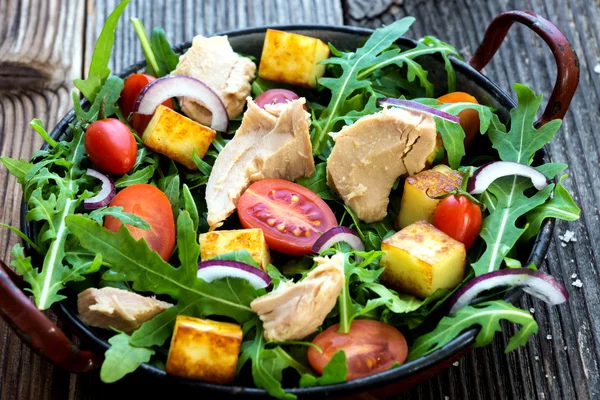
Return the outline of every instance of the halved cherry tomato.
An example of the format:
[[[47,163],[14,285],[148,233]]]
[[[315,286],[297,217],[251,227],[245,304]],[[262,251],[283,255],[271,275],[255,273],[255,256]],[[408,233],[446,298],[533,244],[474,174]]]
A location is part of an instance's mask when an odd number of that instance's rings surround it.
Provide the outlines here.
[[[134,74],[125,79],[124,86],[119,99],[119,105],[124,117],[128,119],[131,117],[131,126],[140,134],[142,134],[152,117],[152,115],[133,114],[132,116],[135,103],[142,89],[150,83],[156,80],[155,77],[145,74]],[[169,99],[161,104],[167,107],[173,109],[173,104],[171,99]]]
[[[478,135],[480,127],[479,115],[477,111],[472,109],[466,109],[457,114],[460,119],[460,124],[465,133],[465,138],[464,142],[465,146],[467,148]],[[465,92],[452,92],[437,98],[442,103],[454,103],[465,102],[479,104],[476,98]]]
[[[312,367],[318,372],[322,374],[324,366],[328,363],[338,350],[344,350],[348,369],[346,379],[351,380],[371,375],[388,370],[395,363],[402,364],[406,359],[408,350],[407,343],[402,333],[392,326],[378,321],[370,320],[354,320],[351,325],[349,333],[345,334],[338,332],[339,324],[334,325],[317,335],[312,342],[322,349],[322,353],[311,347],[307,350],[308,359]]]
[[[303,186],[281,179],[266,179],[253,183],[240,198],[237,206],[239,218],[244,228],[262,228],[267,244],[272,249],[286,254],[299,255],[310,253],[312,246],[320,234],[337,225],[335,216],[327,204],[313,192]]]
[[[272,104],[285,103],[286,101],[290,101],[298,99],[299,97],[296,93],[290,90],[284,89],[271,89],[264,92],[255,99],[254,100],[257,105],[262,108],[267,104]]]
[[[482,214],[480,206],[474,203],[465,196],[456,195],[452,195],[443,199],[438,205],[434,214],[434,226],[456,240],[461,242],[465,245],[465,249],[469,250],[480,233],[482,221]]]
[[[137,154],[137,145],[134,136],[126,125],[117,119],[112,118],[108,118],[91,123],[86,131],[84,144],[86,151],[90,159],[98,169],[108,173],[120,175],[129,172],[135,163]]]
[[[136,184],[127,187],[119,192],[110,203],[110,206],[118,206],[123,207],[124,212],[132,213],[141,217],[150,224],[150,230],[145,230],[127,225],[127,228],[133,237],[137,239],[144,238],[151,249],[157,252],[165,261],[169,260],[175,246],[175,227],[173,214],[169,200],[163,192],[154,186],[147,184]],[[104,226],[111,231],[117,232],[122,225],[121,220],[107,215],[104,222]]]

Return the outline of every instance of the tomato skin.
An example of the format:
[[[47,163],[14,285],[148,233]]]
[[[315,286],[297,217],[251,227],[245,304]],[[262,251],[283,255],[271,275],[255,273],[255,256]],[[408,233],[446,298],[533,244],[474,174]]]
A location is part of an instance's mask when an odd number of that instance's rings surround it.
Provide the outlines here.
[[[309,362],[316,371],[322,374],[324,366],[328,363],[338,350],[344,350],[346,354],[346,362],[348,366],[347,381],[379,373],[387,370],[395,363],[401,364],[406,360],[408,351],[407,343],[402,333],[392,326],[378,321],[370,320],[354,320],[351,325],[349,334],[338,333],[339,324],[333,325],[315,337],[312,343],[322,348],[323,354],[310,346],[307,353]]]
[[[269,104],[273,104],[284,103],[289,100],[290,101],[298,99],[299,97],[296,93],[290,90],[284,89],[269,89],[254,99],[255,102],[259,107],[264,108],[265,105]]]
[[[152,115],[144,115],[136,113],[132,115],[134,106],[141,91],[150,83],[156,80],[155,77],[145,74],[133,74],[126,79],[119,100],[119,105],[125,118],[130,119],[132,127],[139,133],[142,134],[152,117]],[[161,104],[167,107],[173,109],[173,104],[171,99],[169,99]]]
[[[84,146],[89,157],[96,167],[104,172],[119,175],[129,172],[133,167],[135,163],[137,154],[137,146],[135,138],[127,126],[118,119],[108,118],[91,123],[85,134]]]
[[[136,184],[127,187],[119,192],[110,203],[110,206],[116,206],[123,207],[124,212],[132,213],[141,217],[151,225],[150,230],[145,230],[126,225],[127,228],[135,239],[145,238],[150,248],[158,253],[164,261],[168,261],[172,253],[175,246],[175,226],[173,214],[169,200],[163,192],[154,186],[147,184]],[[106,216],[103,226],[113,232],[117,232],[123,224],[120,220],[111,216]]]
[[[452,195],[443,199],[437,206],[434,216],[434,226],[456,240],[461,242],[465,245],[465,249],[469,250],[480,233],[482,221],[482,214],[480,206],[472,202],[466,196],[460,196]]]
[[[327,204],[313,192],[302,186],[286,180],[273,178],[255,182],[248,188],[240,198],[237,206],[239,219],[244,228],[262,228],[268,246],[273,250],[292,255],[301,255],[310,253],[312,246],[320,234],[337,225],[335,216]]]
[[[472,109],[466,109],[457,114],[460,120],[460,124],[465,133],[465,147],[468,147],[478,135],[480,127],[479,115],[477,111]],[[465,92],[452,92],[437,98],[442,103],[452,103],[465,102],[479,104],[476,98]]]

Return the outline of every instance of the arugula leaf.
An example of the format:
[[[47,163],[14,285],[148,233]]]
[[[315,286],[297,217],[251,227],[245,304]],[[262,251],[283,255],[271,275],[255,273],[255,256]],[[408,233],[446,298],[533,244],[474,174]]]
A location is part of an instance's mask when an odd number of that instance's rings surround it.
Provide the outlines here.
[[[566,174],[561,177],[554,190],[554,197],[545,203],[535,208],[525,215],[528,223],[526,230],[520,239],[527,241],[536,235],[539,231],[544,220],[548,218],[556,218],[568,221],[574,221],[580,218],[580,209],[574,201],[569,193],[562,184],[562,181],[567,178]]]
[[[124,175],[115,182],[115,188],[123,188],[131,185],[138,184],[143,184],[147,183],[152,177],[154,175],[155,167],[154,165],[149,165],[141,169],[140,169],[130,175],[128,174]]]
[[[411,17],[405,17],[387,26],[375,30],[362,47],[357,49],[355,53],[349,54],[344,53],[342,57],[331,57],[322,63],[339,66],[343,72],[339,78],[327,77],[319,79],[319,84],[331,90],[331,99],[327,108],[323,111],[318,119],[313,119],[312,145],[314,154],[319,156],[330,139],[328,134],[333,131],[335,118],[340,116],[345,101],[354,91],[369,86],[370,82],[363,78],[359,80],[359,73],[377,63],[378,55],[387,49],[407,31],[415,19]]]
[[[259,268],[259,264],[255,261],[249,252],[245,249],[239,250],[232,252],[219,255],[211,258],[210,260],[228,260],[240,262],[254,267]]]
[[[163,191],[167,197],[171,205],[172,211],[175,219],[177,218],[179,210],[180,202],[180,180],[179,175],[171,175],[160,179],[158,183],[159,189]]]
[[[408,360],[413,360],[430,353],[442,347],[451,341],[467,329],[478,325],[482,327],[476,337],[474,347],[480,347],[490,344],[493,339],[495,333],[502,330],[500,320],[504,319],[522,326],[510,340],[505,350],[506,353],[526,344],[530,336],[538,331],[538,325],[528,311],[522,310],[502,300],[495,300],[470,306],[466,306],[450,317],[444,317],[433,331],[416,339],[409,351]]]
[[[182,192],[184,205],[184,209],[189,213],[192,220],[193,226],[193,230],[195,233],[198,229],[200,219],[197,207],[193,197],[187,185],[183,183]]]
[[[348,369],[346,361],[346,353],[342,350],[338,350],[326,365],[324,366],[322,376],[316,377],[311,374],[306,374],[302,375],[299,385],[303,388],[307,387],[328,385],[345,382]]]
[[[100,372],[100,377],[103,383],[112,383],[118,381],[126,375],[136,370],[142,363],[149,362],[151,357],[155,352],[151,349],[140,347],[135,347],[130,344],[129,336],[124,333],[120,333],[107,340],[112,345],[105,353],[105,357]]]
[[[100,225],[104,224],[103,223],[103,218],[106,216],[111,216],[120,220],[123,224],[132,226],[133,227],[145,230],[149,230],[151,228],[150,224],[141,217],[135,214],[131,213],[123,212],[123,207],[119,206],[112,206],[110,207],[104,207],[94,210],[88,214],[88,218],[94,221]]]
[[[80,121],[82,125],[89,124],[95,121],[115,114],[120,111],[117,103],[124,86],[124,82],[119,76],[110,76],[101,87],[94,99],[89,109],[85,112],[81,106],[79,96],[76,91],[72,91],[74,110],[78,120]]]
[[[29,245],[35,251],[39,254],[43,253],[42,252],[39,246],[30,239],[25,233],[18,229],[9,225],[2,223],[0,223],[0,227],[5,228],[9,230],[17,235]]]
[[[379,251],[381,248],[381,244],[384,239],[395,233],[392,222],[388,215],[381,221],[368,224],[363,223],[357,216],[350,207],[343,205],[346,211],[353,221],[353,224],[349,227],[356,229],[357,232],[365,245],[366,251]]]
[[[179,306],[197,301],[193,309],[195,315],[199,317],[210,315],[221,315],[230,317],[242,323],[250,319],[254,314],[248,304],[257,297],[257,292],[249,283],[242,279],[228,278],[207,283],[196,277],[197,269],[197,256],[195,262],[189,262],[194,257],[188,254],[182,255],[183,251],[191,251],[196,255],[197,244],[179,248],[180,256],[189,261],[177,269],[167,263],[155,252],[150,250],[145,240],[136,241],[124,226],[115,234],[84,217],[76,215],[66,217],[68,227],[79,240],[84,248],[100,254],[111,265],[110,270],[117,273],[112,279],[133,282],[133,289],[139,292],[151,292],[157,294],[167,294],[179,301]],[[178,232],[191,232],[192,221],[185,210],[178,220]]]
[[[152,31],[151,38],[151,47],[157,63],[159,67],[158,72],[160,77],[167,75],[177,68],[180,56],[174,52],[166,37],[165,31],[161,28],[156,28]]]
[[[87,79],[75,79],[74,84],[89,101],[93,102],[100,89],[110,74],[110,70],[108,66],[114,42],[114,37],[118,22],[130,0],[123,0],[108,17],[98,38],[95,46],[91,61]]]
[[[506,134],[497,130],[491,130],[489,134],[492,145],[498,152],[502,160],[516,162],[527,165],[530,165],[536,152],[542,148],[545,144],[551,141],[562,124],[562,120],[553,120],[545,124],[537,130],[533,127],[542,99],[542,95],[535,96],[532,90],[526,86],[519,84],[513,84],[518,100],[518,106],[510,111],[510,116],[511,126],[509,132]]]
[[[34,118],[30,123],[30,125],[50,146],[54,148],[57,146],[57,142],[52,138],[50,136],[44,128],[41,120],[37,118]]]
[[[22,185],[26,183],[25,177],[28,172],[34,165],[23,159],[18,160],[3,156],[4,157],[0,157],[0,161],[8,170],[11,174],[17,178],[17,182]]]
[[[282,87],[279,83],[271,81],[258,77],[252,82],[251,89],[251,93],[253,98],[257,97],[266,91],[272,89]]]
[[[298,179],[296,183],[305,187],[317,194],[320,197],[325,200],[337,201],[338,197],[333,194],[327,183],[327,175],[326,170],[327,166],[326,162],[320,162],[315,167],[315,173],[311,177]]]
[[[136,18],[130,18],[130,22],[131,22],[137,35],[142,47],[143,52],[147,62],[146,69],[146,73],[152,76],[156,77],[165,76],[161,75],[161,71],[159,66],[154,55],[150,40],[147,35],[146,31],[140,19]]]

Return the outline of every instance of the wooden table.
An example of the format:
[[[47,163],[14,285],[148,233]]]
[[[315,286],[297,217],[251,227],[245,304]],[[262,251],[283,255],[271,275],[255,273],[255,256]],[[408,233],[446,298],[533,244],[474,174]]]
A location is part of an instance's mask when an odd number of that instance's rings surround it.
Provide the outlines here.
[[[600,117],[600,11],[598,0],[529,0],[525,1],[445,0],[264,0],[132,0],[118,29],[111,68],[115,72],[142,58],[141,48],[127,19],[132,16],[140,17],[148,28],[163,26],[172,44],[188,40],[197,34],[208,34],[240,27],[270,24],[299,23],[344,24],[376,27],[406,15],[416,16],[417,21],[408,36],[417,38],[429,33],[455,45],[466,58],[475,50],[489,21],[500,12],[511,9],[530,9],[552,20],[568,37],[580,58],[581,82],[558,136],[550,146],[553,160],[570,164],[570,179],[565,183],[582,209],[582,219],[574,223],[558,223],[545,265],[540,266],[565,283],[571,297],[569,303],[555,308],[527,298],[519,305],[533,309],[541,330],[526,346],[506,356],[503,352],[508,336],[500,333],[492,346],[474,351],[444,373],[399,398],[406,399],[600,399],[600,245],[600,177],[598,124]],[[26,158],[42,144],[27,123],[38,116],[50,129],[71,106],[70,93],[73,79],[87,70],[94,42],[108,13],[115,7],[118,0],[1,0],[0,5],[0,154]],[[96,372],[77,377],[60,371],[30,351],[5,324],[0,324],[0,395],[2,399],[98,399],[122,397],[123,385],[102,385]],[[513,27],[500,51],[484,72],[502,88],[509,91],[513,82],[521,82],[548,96],[555,78],[555,62],[543,42],[522,27]],[[4,168],[0,168],[0,221],[17,226],[22,190]],[[0,257],[8,262],[10,249],[18,238],[3,229],[0,233]],[[574,231],[577,241],[565,244],[558,238],[567,230]],[[583,287],[571,286],[576,277],[583,282]]]

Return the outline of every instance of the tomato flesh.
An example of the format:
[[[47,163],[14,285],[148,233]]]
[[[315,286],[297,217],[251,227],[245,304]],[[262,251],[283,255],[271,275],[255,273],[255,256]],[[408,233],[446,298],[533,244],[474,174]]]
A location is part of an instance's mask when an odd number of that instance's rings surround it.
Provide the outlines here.
[[[479,115],[477,111],[473,109],[466,109],[457,114],[460,120],[460,124],[465,133],[465,147],[468,147],[478,135],[480,128],[480,124]],[[437,98],[442,103],[454,103],[465,102],[479,104],[476,98],[469,94],[464,92],[452,92]]]
[[[465,245],[465,249],[469,250],[479,235],[481,229],[482,219],[482,214],[479,205],[475,204],[465,196],[457,196],[453,195],[445,198],[438,204],[434,214],[434,226],[456,240],[461,242]]]
[[[135,104],[140,93],[148,84],[156,80],[155,77],[145,74],[133,74],[126,79],[119,100],[119,105],[124,117],[130,119],[132,127],[140,134],[144,131],[152,117],[152,115],[145,115],[134,113],[133,112]],[[161,104],[167,107],[173,109],[173,104],[171,99],[169,99]]]
[[[257,105],[262,108],[268,104],[273,104],[284,103],[288,101],[292,101],[300,98],[296,93],[290,90],[284,89],[271,89],[264,92],[255,99],[254,100]]]
[[[165,261],[169,260],[175,246],[175,226],[173,214],[169,200],[163,192],[154,186],[147,184],[136,184],[127,187],[119,192],[111,201],[110,206],[116,206],[123,207],[124,212],[132,213],[141,217],[150,224],[150,230],[145,230],[126,225],[132,236],[137,240],[144,238],[151,249],[157,252]],[[104,222],[104,227],[116,233],[123,224],[119,219],[107,215]]]
[[[315,337],[313,343],[322,349],[322,353],[311,347],[308,351],[308,359],[312,367],[322,375],[323,369],[338,350],[344,350],[348,367],[347,380],[351,380],[371,375],[388,370],[395,363],[402,364],[406,359],[408,351],[407,343],[402,333],[390,325],[375,320],[356,320],[351,323],[350,331],[345,334],[338,332],[339,324],[333,325]]]
[[[117,119],[108,118],[91,123],[85,134],[84,146],[89,157],[96,167],[104,172],[120,175],[129,172],[133,167],[135,163],[137,154],[137,145],[134,136],[126,125]]]
[[[259,228],[263,231],[267,244],[272,249],[286,254],[301,255],[309,253],[314,243],[322,233],[337,225],[335,216],[327,204],[314,193],[303,186],[281,179],[266,179],[253,183],[240,198],[237,206],[240,223],[246,228]]]

